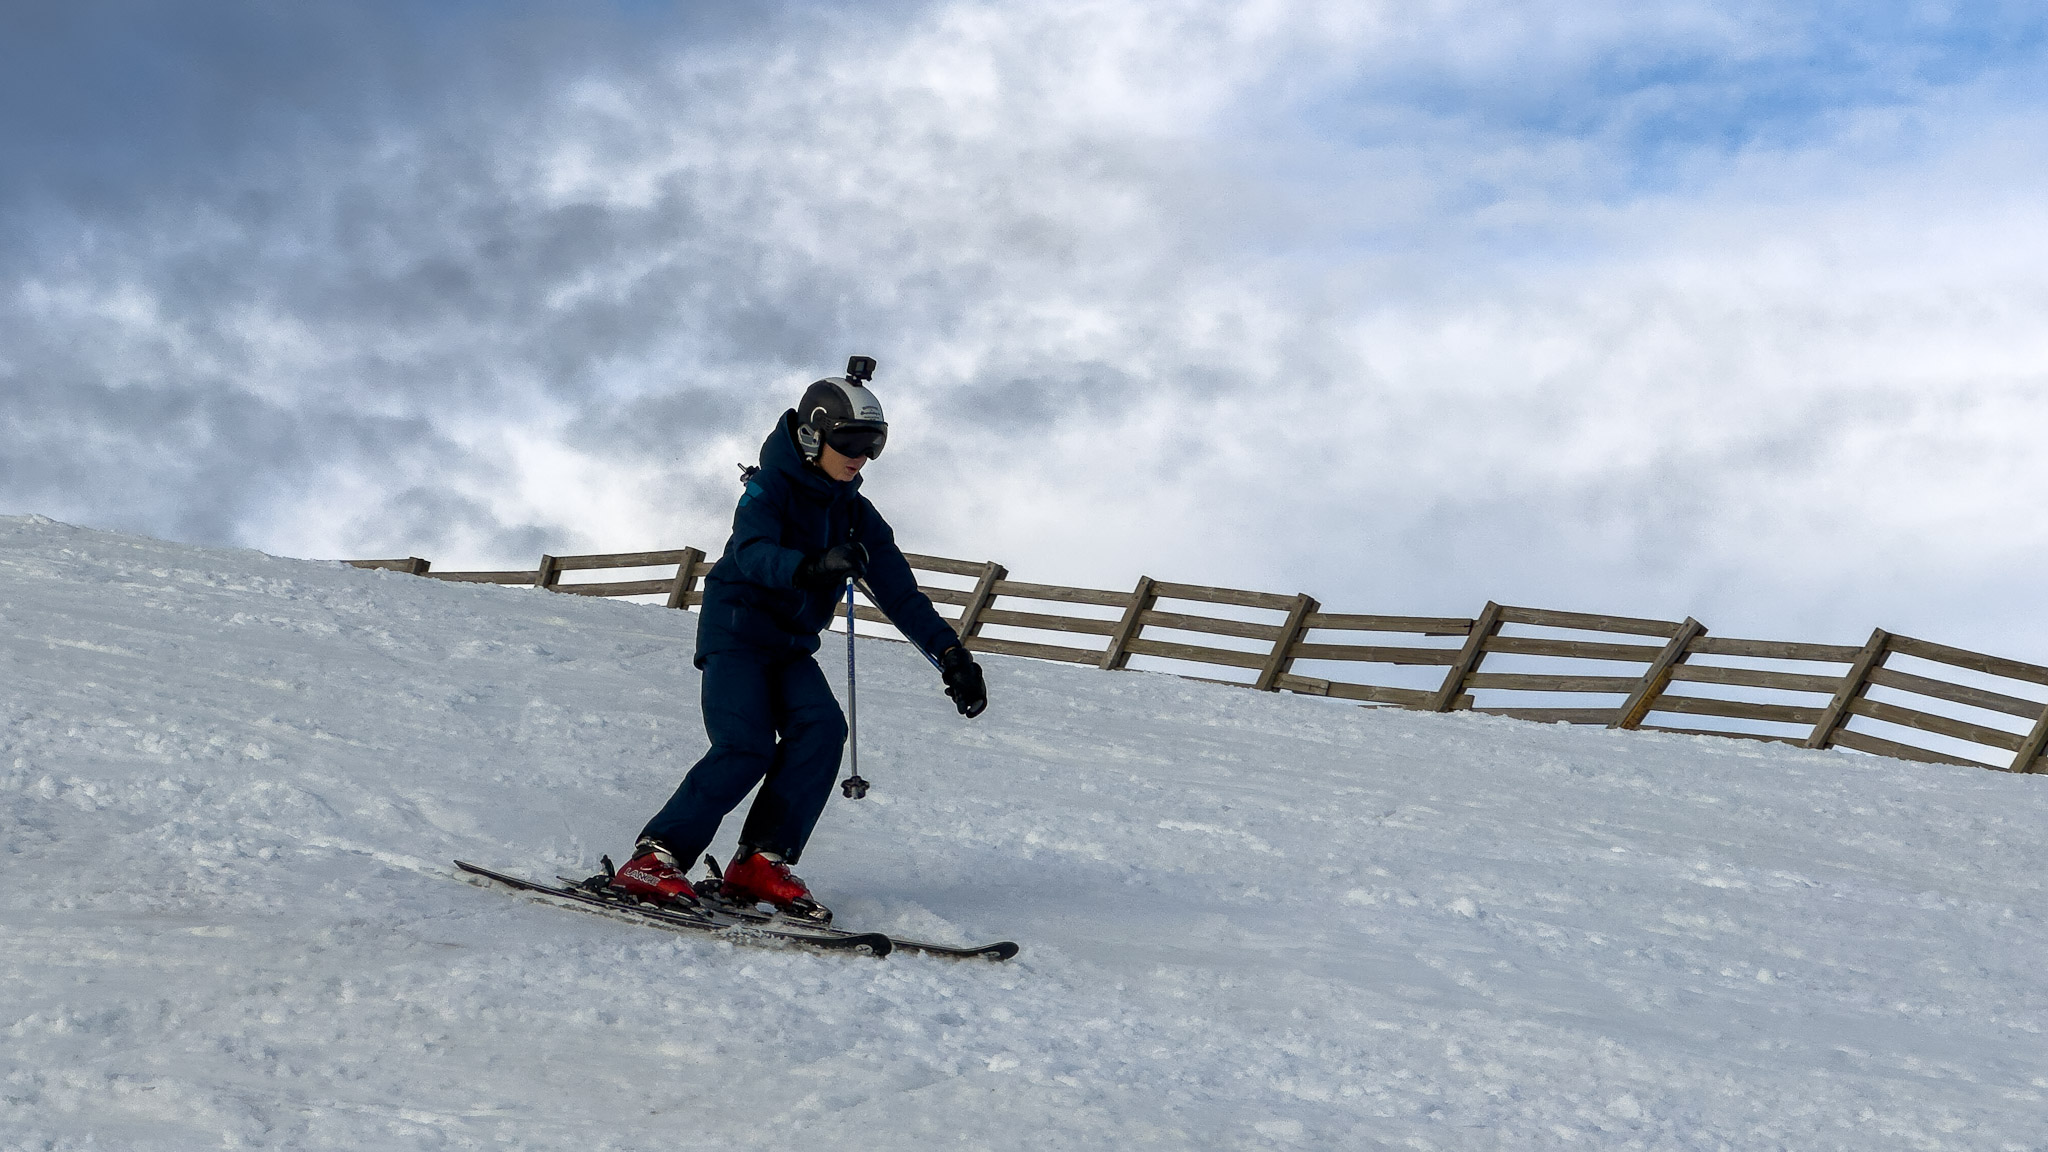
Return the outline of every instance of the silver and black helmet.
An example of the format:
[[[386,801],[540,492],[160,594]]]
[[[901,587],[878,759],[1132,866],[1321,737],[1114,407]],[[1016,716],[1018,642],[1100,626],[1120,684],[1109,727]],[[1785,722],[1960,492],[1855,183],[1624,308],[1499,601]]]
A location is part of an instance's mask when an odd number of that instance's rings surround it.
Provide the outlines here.
[[[797,408],[797,441],[806,460],[816,461],[823,446],[829,444],[836,452],[848,457],[879,457],[886,442],[888,426],[880,402],[866,386],[866,379],[873,370],[873,360],[857,356],[850,362],[848,376],[822,379],[809,386]]]

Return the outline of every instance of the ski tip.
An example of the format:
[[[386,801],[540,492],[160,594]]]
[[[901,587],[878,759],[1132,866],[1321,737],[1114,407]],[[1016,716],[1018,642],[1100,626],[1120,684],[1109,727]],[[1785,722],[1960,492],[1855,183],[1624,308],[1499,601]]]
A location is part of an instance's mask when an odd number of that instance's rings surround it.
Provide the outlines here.
[[[940,957],[959,959],[983,959],[991,961],[1006,961],[1018,955],[1020,948],[1015,941],[1001,941],[990,944],[959,946],[905,938],[900,938],[893,941],[898,949]]]
[[[829,938],[830,943],[821,945],[836,950],[853,950],[865,947],[877,958],[888,956],[894,949],[894,941],[883,933],[863,933]],[[807,939],[807,943],[818,943]]]

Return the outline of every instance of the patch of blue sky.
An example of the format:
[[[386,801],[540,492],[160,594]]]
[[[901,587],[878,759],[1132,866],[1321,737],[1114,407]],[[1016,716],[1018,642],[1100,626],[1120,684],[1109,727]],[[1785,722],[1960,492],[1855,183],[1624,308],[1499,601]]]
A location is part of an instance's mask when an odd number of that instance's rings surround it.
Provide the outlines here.
[[[1697,18],[1611,22],[1576,37],[1529,25],[1472,34],[1467,44],[1412,40],[1405,52],[1358,60],[1348,78],[1304,99],[1299,91],[1246,101],[1220,130],[1239,141],[1234,165],[1279,190],[1282,200],[1323,205],[1313,243],[1296,253],[1314,263],[1416,257],[1536,264],[1577,261],[1597,252],[1602,214],[1642,201],[1729,194],[1726,181],[1748,158],[1796,156],[1802,180],[1841,188],[1921,161],[1992,120],[2048,119],[2048,5],[1959,8],[1879,4],[1772,11],[1743,22],[1717,24]]]
[[[1613,31],[1578,42],[1530,30],[1483,53],[1492,66],[1475,70],[1463,54],[1422,52],[1362,67],[1355,79],[1294,110],[1326,145],[1371,152],[1417,146],[1539,147],[1547,142],[1568,141],[1602,151],[1611,196],[1665,190],[1685,178],[1695,158],[1761,149],[1791,150],[1829,145],[1848,117],[1867,110],[1908,111],[1940,100],[1946,91],[1981,86],[2009,107],[2048,105],[2048,5],[1955,6],[1893,4],[1815,7],[1781,12],[1735,29],[1665,24]]]

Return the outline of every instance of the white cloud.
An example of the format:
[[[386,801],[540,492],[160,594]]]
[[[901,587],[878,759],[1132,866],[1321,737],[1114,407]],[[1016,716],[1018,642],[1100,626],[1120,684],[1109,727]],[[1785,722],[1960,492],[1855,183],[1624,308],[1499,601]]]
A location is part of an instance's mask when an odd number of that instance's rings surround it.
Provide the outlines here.
[[[238,155],[229,194],[108,221],[32,273],[48,299],[127,303],[11,312],[13,380],[133,381],[277,410],[241,498],[199,491],[229,467],[161,468],[147,523],[290,551],[420,553],[451,564],[526,564],[537,540],[554,551],[722,541],[732,472],[803,383],[857,351],[877,355],[897,434],[870,487],[916,549],[1004,559],[1019,576],[1122,585],[1137,573],[1305,590],[1357,610],[1462,611],[1487,598],[1702,618],[1839,640],[1878,620],[1987,644],[2012,625],[1973,601],[2029,578],[2048,550],[2028,511],[2045,473],[2030,449],[2041,421],[2048,214],[2038,205],[2040,108],[2012,96],[2010,60],[1926,81],[1929,48],[1899,29],[1838,27],[1821,9],[1591,5],[1539,17],[1508,5],[968,3],[812,14],[728,38],[677,40],[656,65],[568,68],[502,108],[381,125],[358,143]],[[0,490],[43,511],[106,523],[122,489],[39,485],[15,472]],[[76,389],[66,419],[122,442],[151,436]],[[1860,34],[1867,62],[1836,50]]]

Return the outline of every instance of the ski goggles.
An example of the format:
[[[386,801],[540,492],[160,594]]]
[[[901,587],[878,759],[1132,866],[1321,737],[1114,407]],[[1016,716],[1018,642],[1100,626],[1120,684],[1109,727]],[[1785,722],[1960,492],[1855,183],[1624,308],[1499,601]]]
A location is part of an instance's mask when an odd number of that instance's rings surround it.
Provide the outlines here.
[[[864,457],[879,458],[887,439],[886,425],[843,425],[827,433],[824,442],[840,455],[853,459]]]

